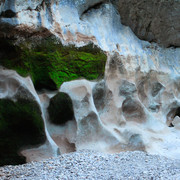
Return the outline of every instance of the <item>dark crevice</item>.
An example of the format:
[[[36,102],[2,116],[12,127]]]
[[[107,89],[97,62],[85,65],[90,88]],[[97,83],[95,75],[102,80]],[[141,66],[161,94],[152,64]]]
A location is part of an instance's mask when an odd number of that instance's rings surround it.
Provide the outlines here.
[[[13,18],[17,16],[17,14],[11,10],[9,9],[7,10],[2,12],[0,16],[0,17],[7,18]]]
[[[152,21],[151,20],[146,28],[145,38],[148,38],[148,34],[152,31],[150,31]],[[149,40],[149,42],[153,40],[153,38],[149,38],[148,42]]]
[[[169,128],[170,127],[174,127],[173,123],[173,119],[177,116],[179,116],[180,118],[180,107],[176,108],[175,108],[170,111],[167,116],[167,122],[166,122]]]
[[[101,2],[97,3],[91,6],[83,12],[82,11],[81,17],[85,14],[89,12],[90,10],[95,9],[99,9],[102,4],[104,4],[104,2]]]
[[[172,124],[172,122],[169,124],[167,124],[169,128],[170,127],[174,127],[170,125]]]
[[[40,3],[42,4],[36,5],[38,6],[34,9],[37,11],[39,11],[43,8],[44,0]]]
[[[149,31],[151,26],[152,21],[150,21],[146,29],[146,36]]]
[[[178,116],[180,117],[180,108],[179,106],[176,110],[174,117],[174,119],[177,115]]]
[[[167,48],[171,48],[174,49],[179,48],[179,46],[171,45],[171,43],[168,47],[167,45]]]
[[[29,6],[27,9],[27,10],[32,11],[33,9]]]
[[[42,78],[36,81],[34,84],[35,89],[39,91],[44,90],[44,89],[53,91],[57,90],[57,88],[55,82],[50,78],[48,74],[44,73],[44,77],[43,75]]]
[[[169,125],[169,127],[174,127],[174,124],[173,126],[172,121]]]
[[[63,125],[68,121],[74,120],[74,114],[72,101],[68,94],[61,92],[58,93],[58,94],[53,97],[50,101],[50,103],[48,109],[49,116],[49,120],[52,124],[59,125]]]

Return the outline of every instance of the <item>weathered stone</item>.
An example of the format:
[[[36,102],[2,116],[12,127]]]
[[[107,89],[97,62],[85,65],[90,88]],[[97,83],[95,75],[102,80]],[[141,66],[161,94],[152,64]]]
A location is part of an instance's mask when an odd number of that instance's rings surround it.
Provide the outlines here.
[[[146,120],[145,114],[143,109],[139,102],[138,102],[133,99],[128,97],[123,103],[122,106],[122,110],[124,114],[124,115],[126,118],[128,120],[140,122],[145,122]]]
[[[179,31],[180,13],[179,14],[180,4],[178,0],[155,1],[151,0],[112,0],[113,4],[114,3],[118,10],[121,16],[121,20],[124,25],[129,26],[132,30],[140,39],[149,41],[150,42],[156,42],[166,47],[171,46],[179,47],[180,45],[180,35]]]
[[[0,165],[15,164],[21,164],[27,162],[30,156],[34,158],[44,159],[39,156],[49,157],[55,155],[52,148],[56,151],[58,150],[53,147],[51,140],[47,131],[45,127],[44,117],[38,96],[35,91],[32,82],[30,78],[23,78],[19,76],[16,72],[0,68],[0,156],[1,158]],[[21,153],[31,148],[33,150],[28,153]],[[41,155],[44,150],[47,152]],[[43,145],[43,148],[40,146]],[[34,151],[34,153],[31,152]]]
[[[67,93],[72,100],[75,120],[58,126],[47,121],[49,115],[46,108],[55,92],[47,92],[41,88],[42,94],[37,95],[33,86],[24,89],[29,89],[40,106],[44,120],[47,139],[51,147],[54,140],[63,152],[68,152],[85,148],[109,152],[117,152],[127,150],[141,150],[162,155],[175,157],[180,150],[179,129],[173,125],[174,116],[179,116],[180,98],[179,76],[180,68],[178,41],[179,36],[175,20],[178,16],[174,7],[177,1],[173,1],[170,7],[168,1],[116,1],[118,9],[114,8],[115,1],[109,1],[102,3],[98,0],[92,1],[50,1],[33,1],[28,8],[29,2],[22,4],[22,0],[15,1],[3,1],[0,6],[0,12],[10,9],[16,13],[16,17],[8,18],[1,17],[0,36],[2,37],[0,47],[4,51],[0,53],[0,65],[4,62],[8,68],[15,69],[23,76],[22,70],[30,73],[33,80],[34,75],[39,80],[45,80],[45,84],[51,85],[47,80],[51,71],[51,78],[56,81],[58,87],[62,84],[60,91]],[[12,99],[19,97],[20,93],[30,98],[29,94],[25,93],[23,88],[27,81],[19,76],[20,81],[9,80],[3,70],[0,94],[1,99],[7,97]],[[130,28],[121,24],[121,18],[123,23],[128,22],[130,17],[130,27],[144,40],[154,41],[166,46],[175,46],[170,48],[161,47],[157,44],[138,39]],[[40,159],[30,155],[38,150],[29,149],[23,152],[29,161]],[[104,68],[106,57],[103,52],[94,50],[94,45],[83,47],[91,41],[105,52],[108,58],[106,64],[104,73]],[[82,79],[74,80],[83,76],[90,80],[101,78],[105,74],[102,82],[89,81]],[[21,59],[17,48],[21,44],[20,50],[27,48]],[[57,100],[54,107],[56,118],[58,113]],[[55,152],[47,155],[57,155],[57,148],[52,148]],[[2,40],[8,40],[14,49],[6,43]],[[48,152],[44,149],[43,153],[39,153],[40,157]],[[171,10],[175,17],[168,14]],[[49,39],[53,40],[54,44],[50,43]],[[40,42],[46,42],[47,47]],[[8,61],[7,54],[12,61]],[[171,32],[172,25],[175,29]],[[68,46],[72,43],[76,46]],[[170,16],[172,21],[168,22]],[[57,47],[61,49],[60,54]],[[36,51],[33,49],[37,46]],[[62,44],[58,44],[61,40]]]
[[[119,95],[121,95],[127,97],[125,96],[129,96],[134,95],[132,94],[136,92],[136,88],[134,84],[129,82],[125,80],[123,80],[120,86]]]
[[[98,144],[103,144],[105,140],[106,142],[108,142],[103,145],[106,149],[110,144],[113,145],[118,143],[117,139],[108,131],[108,128],[103,125],[96,110],[95,106],[93,102],[92,95],[91,83],[85,80],[75,80],[77,81],[68,82],[64,83],[61,87],[59,91],[67,93],[71,98],[73,102],[75,117],[77,124],[77,128],[76,147],[78,149],[82,149],[86,147],[91,148],[89,149],[94,149],[98,148]]]

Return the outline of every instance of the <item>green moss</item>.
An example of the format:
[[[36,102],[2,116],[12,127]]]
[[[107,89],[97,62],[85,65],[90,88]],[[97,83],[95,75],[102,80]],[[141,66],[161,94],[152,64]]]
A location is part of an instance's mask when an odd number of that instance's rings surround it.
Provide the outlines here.
[[[37,145],[44,142],[46,138],[45,137],[45,133],[44,128],[43,121],[41,117],[41,113],[39,107],[36,102],[28,100],[22,99],[18,99],[17,103],[8,99],[1,99],[0,102],[0,166],[10,164],[20,164],[25,163],[25,158],[19,155],[19,151],[26,146]]]
[[[25,76],[29,75],[31,76],[35,86],[38,89],[46,88],[51,89],[55,89],[59,88],[64,81],[68,81],[83,77],[89,80],[96,79],[103,76],[104,72],[106,59],[106,55],[100,50],[96,47],[89,45],[81,48],[77,48],[73,46],[63,46],[60,44],[56,44],[51,41],[46,41],[32,49],[28,49],[23,45],[20,47],[9,45],[5,44],[11,50],[10,57],[7,52],[6,55],[1,59],[0,64],[10,69],[16,70],[21,76]],[[12,55],[14,52],[14,56]]]
[[[58,94],[53,97],[50,101],[50,103],[48,109],[50,120],[51,123],[59,125],[63,124],[70,120],[72,120],[74,119],[74,115],[72,101],[68,94],[61,92],[58,93]]]

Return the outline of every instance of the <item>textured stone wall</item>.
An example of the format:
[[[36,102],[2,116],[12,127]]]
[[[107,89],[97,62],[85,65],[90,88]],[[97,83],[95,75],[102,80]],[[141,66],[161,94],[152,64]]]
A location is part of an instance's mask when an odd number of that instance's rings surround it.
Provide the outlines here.
[[[180,1],[178,0],[114,0],[112,1],[117,8],[121,16],[122,25],[123,24],[129,26],[132,30],[139,38],[144,40],[156,42],[163,45],[167,47],[170,46],[180,46]]]
[[[21,151],[22,155],[26,157],[26,161],[38,160],[59,154],[59,150],[64,153],[82,149],[90,149],[108,152],[116,152],[130,150],[140,150],[172,157],[179,157],[180,147],[180,64],[180,51],[178,39],[179,35],[178,28],[178,1],[173,1],[171,5],[169,1],[125,1],[121,0],[107,1],[96,0],[92,1],[84,0],[73,1],[69,0],[61,0],[27,1],[23,5],[22,0],[12,0],[1,3],[0,8],[2,12],[0,19],[0,64],[5,68],[16,70],[21,76],[14,72],[0,69],[0,99],[7,98],[13,99],[14,87],[13,82],[9,83],[9,91],[2,82],[8,82],[6,78],[15,79],[22,85],[31,82],[31,86],[25,88],[33,94],[40,108],[48,142],[40,147]],[[60,86],[59,92],[68,94],[72,102],[74,116],[65,118],[62,125],[62,114],[55,113],[61,109],[63,104],[68,102],[56,97],[57,91],[48,91],[49,81],[47,81],[50,76],[57,84],[56,88]],[[95,76],[87,78],[103,68],[104,77]],[[161,47],[157,44],[148,42],[153,40],[164,46],[176,46],[169,48]],[[41,88],[37,88],[35,79],[44,84]],[[101,50],[93,51],[95,43]],[[34,83],[28,78],[21,78],[29,74]],[[106,60],[107,55],[107,59],[104,72],[104,64],[98,64]],[[58,125],[51,120],[53,116]],[[88,48],[87,43],[94,44]],[[95,66],[89,66],[95,61]],[[143,42],[141,39],[149,40]]]
[[[9,22],[9,24],[16,24],[21,23],[30,25],[31,23],[38,26],[47,26],[46,22],[51,23],[55,20],[52,8],[53,5],[58,6],[54,10],[62,6],[67,6],[71,7],[72,13],[78,13],[80,18],[85,13],[94,8],[97,8],[97,5],[103,3],[112,2],[117,9],[121,17],[122,24],[129,26],[132,30],[140,39],[149,41],[150,42],[155,42],[166,47],[172,46],[179,47],[180,45],[180,14],[179,12],[180,8],[180,4],[179,0],[155,0],[157,1],[149,0],[113,0],[109,1],[105,0],[94,0],[90,1],[86,0],[73,0],[65,1],[54,0],[56,1],[48,0],[37,0],[39,1],[32,0],[25,3],[21,0],[15,0],[9,1],[5,0],[0,2],[0,18],[9,18],[18,17],[14,21],[8,20],[8,19],[2,22]],[[31,16],[35,16],[31,21]],[[75,8],[77,12],[74,11],[73,8]],[[25,16],[29,14],[30,16],[25,17]],[[72,15],[75,17],[76,15]],[[45,17],[47,20],[45,21]]]

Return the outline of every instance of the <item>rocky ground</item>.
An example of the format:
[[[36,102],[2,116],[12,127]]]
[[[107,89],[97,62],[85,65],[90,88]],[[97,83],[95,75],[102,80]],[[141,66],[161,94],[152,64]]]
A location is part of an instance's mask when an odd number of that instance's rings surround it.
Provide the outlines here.
[[[54,179],[99,179],[150,179],[174,179],[180,179],[180,161],[176,160],[167,159],[167,158],[155,155],[150,155],[143,152],[123,152],[116,154],[106,154],[97,152],[87,151],[78,151],[80,152],[71,153],[62,155],[56,158],[52,158],[41,162],[34,162],[22,165],[16,166],[5,166],[0,168],[0,179],[4,180],[11,179],[39,179],[37,180],[44,179],[42,180],[49,179],[47,180]]]

